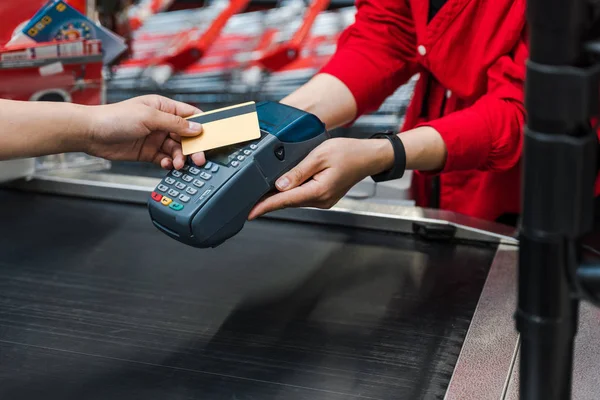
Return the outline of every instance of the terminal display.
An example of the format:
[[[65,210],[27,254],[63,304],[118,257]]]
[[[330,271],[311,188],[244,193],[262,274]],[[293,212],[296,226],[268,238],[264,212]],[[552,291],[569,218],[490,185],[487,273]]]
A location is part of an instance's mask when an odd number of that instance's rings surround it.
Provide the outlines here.
[[[221,148],[210,150],[205,153],[207,159],[210,159],[211,162],[224,166],[230,165],[232,161],[238,160],[238,156],[250,156],[252,153],[252,148],[257,147],[256,145],[260,140],[258,140],[235,144],[231,145]],[[265,135],[261,134],[261,139]]]
[[[226,166],[236,159],[243,149],[243,147],[238,145],[232,145],[226,147],[222,149],[212,150],[205,153],[208,160],[209,157],[211,161],[220,165]]]

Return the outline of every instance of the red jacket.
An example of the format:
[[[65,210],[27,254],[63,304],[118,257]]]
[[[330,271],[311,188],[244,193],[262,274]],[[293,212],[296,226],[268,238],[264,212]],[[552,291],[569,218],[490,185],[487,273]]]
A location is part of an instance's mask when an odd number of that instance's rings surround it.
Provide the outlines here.
[[[354,95],[360,114],[377,109],[384,99],[416,73],[420,74],[412,103],[408,110],[403,131],[425,124],[434,128],[443,136],[448,152],[445,166],[440,176],[440,204],[441,208],[484,219],[493,220],[506,213],[518,213],[520,208],[520,164],[525,116],[523,103],[525,64],[527,58],[525,0],[448,0],[428,24],[428,0],[358,0],[356,22],[343,33],[336,53],[322,71],[335,76],[344,82]],[[418,205],[427,206],[430,173],[416,173],[413,185]],[[425,101],[428,80],[429,90]]]

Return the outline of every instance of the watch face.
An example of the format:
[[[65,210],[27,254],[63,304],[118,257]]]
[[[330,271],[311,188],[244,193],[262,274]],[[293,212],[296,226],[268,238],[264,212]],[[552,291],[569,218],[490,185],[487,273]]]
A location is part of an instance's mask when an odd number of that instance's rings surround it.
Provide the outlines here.
[[[80,21],[77,22],[72,22],[64,24],[59,30],[57,34],[55,35],[55,39],[59,41],[65,41],[81,39],[92,39],[92,29],[88,22]]]
[[[395,134],[395,132],[391,130],[388,130],[386,131],[374,133],[371,137],[372,138],[385,138],[387,137]]]

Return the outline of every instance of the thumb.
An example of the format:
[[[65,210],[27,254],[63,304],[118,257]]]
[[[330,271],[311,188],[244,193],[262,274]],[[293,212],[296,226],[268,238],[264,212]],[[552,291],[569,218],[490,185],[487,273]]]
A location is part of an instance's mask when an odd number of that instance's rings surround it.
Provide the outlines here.
[[[153,131],[163,131],[175,133],[183,137],[198,136],[202,131],[202,125],[196,122],[189,121],[180,116],[156,110],[151,115],[150,120],[146,122],[147,127]]]
[[[278,190],[283,191],[287,191],[298,186],[299,186],[323,169],[322,163],[313,151],[295,167],[278,179],[275,184]]]

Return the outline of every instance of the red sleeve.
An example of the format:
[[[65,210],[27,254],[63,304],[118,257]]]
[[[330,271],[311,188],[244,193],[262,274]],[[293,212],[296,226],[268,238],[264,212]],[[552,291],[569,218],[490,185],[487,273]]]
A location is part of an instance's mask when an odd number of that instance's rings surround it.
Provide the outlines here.
[[[443,172],[475,169],[500,171],[510,169],[519,162],[521,156],[525,118],[524,99],[525,62],[529,54],[524,32],[522,38],[511,54],[501,57],[488,69],[488,83],[487,92],[473,106],[450,114],[442,118],[422,124],[433,127],[441,134],[448,151],[446,163]]]
[[[339,40],[336,53],[321,72],[336,76],[350,89],[357,103],[359,116],[367,112],[377,110],[384,100],[409,79],[416,71],[415,31],[411,12],[407,0],[356,0],[357,11],[355,23],[343,32]]]

